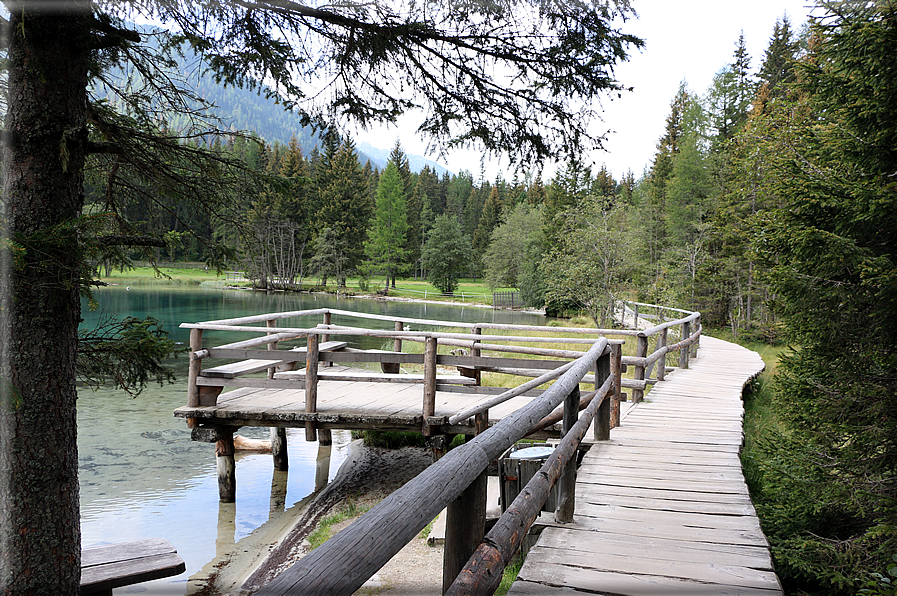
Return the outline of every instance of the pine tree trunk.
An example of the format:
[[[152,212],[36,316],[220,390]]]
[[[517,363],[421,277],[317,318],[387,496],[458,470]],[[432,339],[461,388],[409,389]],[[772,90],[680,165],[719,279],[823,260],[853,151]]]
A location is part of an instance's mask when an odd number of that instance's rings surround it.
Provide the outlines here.
[[[64,3],[47,3],[52,9],[32,3],[20,11],[11,11],[8,85],[7,137],[3,149],[3,191],[8,229],[3,233],[13,240],[13,260],[5,251],[0,292],[0,389],[0,594],[79,594],[80,544],[75,372],[78,324],[80,319],[79,276],[82,262],[73,219],[79,216],[83,201],[83,174],[86,140],[86,97],[90,2],[70,0]]]

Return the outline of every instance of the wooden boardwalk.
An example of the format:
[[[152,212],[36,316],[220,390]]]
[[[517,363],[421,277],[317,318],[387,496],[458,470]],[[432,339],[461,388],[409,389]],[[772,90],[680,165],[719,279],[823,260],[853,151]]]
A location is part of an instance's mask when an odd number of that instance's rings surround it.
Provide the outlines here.
[[[739,456],[742,439],[742,388],[764,368],[759,355],[735,344],[703,336],[699,356],[691,361],[689,370],[678,370],[653,388],[645,401],[629,410],[620,427],[612,430],[611,441],[593,444],[577,473],[575,523],[560,526],[543,514],[541,521],[549,523],[528,556],[509,595],[595,594],[652,596],[669,595],[737,595],[770,596],[783,593],[774,573],[767,544],[743,479]]]

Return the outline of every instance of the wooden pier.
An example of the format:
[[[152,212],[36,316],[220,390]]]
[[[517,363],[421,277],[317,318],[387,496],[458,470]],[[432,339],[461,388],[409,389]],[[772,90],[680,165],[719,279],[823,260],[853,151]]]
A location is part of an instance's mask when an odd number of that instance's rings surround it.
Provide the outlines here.
[[[758,355],[737,345],[704,336],[701,341],[701,355],[685,369],[653,388],[646,401],[630,409],[620,427],[614,430],[610,441],[594,443],[577,472],[577,510],[572,524],[557,524],[544,514],[539,522],[548,524],[531,552],[509,594],[518,596],[589,593],[641,596],[664,594],[772,596],[783,593],[772,566],[768,545],[760,527],[743,478],[739,456],[742,439],[742,388],[764,368]]]

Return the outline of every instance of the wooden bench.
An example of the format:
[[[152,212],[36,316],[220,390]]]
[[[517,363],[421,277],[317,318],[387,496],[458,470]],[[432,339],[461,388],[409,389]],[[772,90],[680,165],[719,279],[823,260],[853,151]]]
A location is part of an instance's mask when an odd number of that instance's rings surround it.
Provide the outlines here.
[[[345,368],[334,371],[319,370],[318,375],[318,380],[370,382],[411,383],[425,383],[424,374],[387,373]],[[476,380],[468,377],[448,375],[436,375],[436,382],[440,384],[474,385]],[[288,380],[305,380],[306,370],[275,373],[274,378]]]
[[[186,570],[185,563],[171,543],[163,538],[152,538],[136,541],[83,549],[81,556],[81,571],[80,594],[111,596],[114,588],[135,584],[180,574]]]
[[[303,361],[308,348],[304,346],[287,351],[283,351],[279,353],[290,357],[273,360],[261,359],[251,359],[201,370],[199,374],[204,377],[232,379],[244,375],[260,372],[272,367]],[[318,352],[331,352],[347,348],[347,342],[339,341],[328,341],[320,344]]]

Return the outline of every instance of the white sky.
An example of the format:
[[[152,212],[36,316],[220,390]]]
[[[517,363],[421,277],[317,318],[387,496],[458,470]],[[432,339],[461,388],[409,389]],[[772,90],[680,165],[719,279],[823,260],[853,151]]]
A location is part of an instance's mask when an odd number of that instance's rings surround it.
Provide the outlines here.
[[[681,81],[685,80],[689,89],[701,95],[705,94],[715,74],[732,62],[737,39],[743,30],[753,72],[759,68],[773,31],[776,20],[787,14],[794,32],[799,30],[812,6],[808,0],[753,0],[749,3],[732,0],[631,0],[640,17],[621,26],[623,31],[634,34],[645,40],[645,47],[616,69],[617,78],[626,86],[635,87],[633,92],[613,101],[604,100],[604,122],[596,123],[596,130],[613,130],[605,145],[607,152],[597,152],[590,156],[597,169],[603,162],[618,180],[629,168],[639,177],[653,157],[657,140],[663,134],[664,122]],[[396,139],[400,139],[406,153],[424,155],[427,144],[414,133],[415,125],[410,123],[399,128],[356,131],[355,138],[380,148],[391,149]],[[456,173],[464,169],[479,174],[479,153],[458,151],[442,164]],[[501,167],[505,180],[513,177],[505,162],[487,163],[486,176],[493,180]],[[547,164],[542,178],[546,181],[553,175],[553,168]]]

